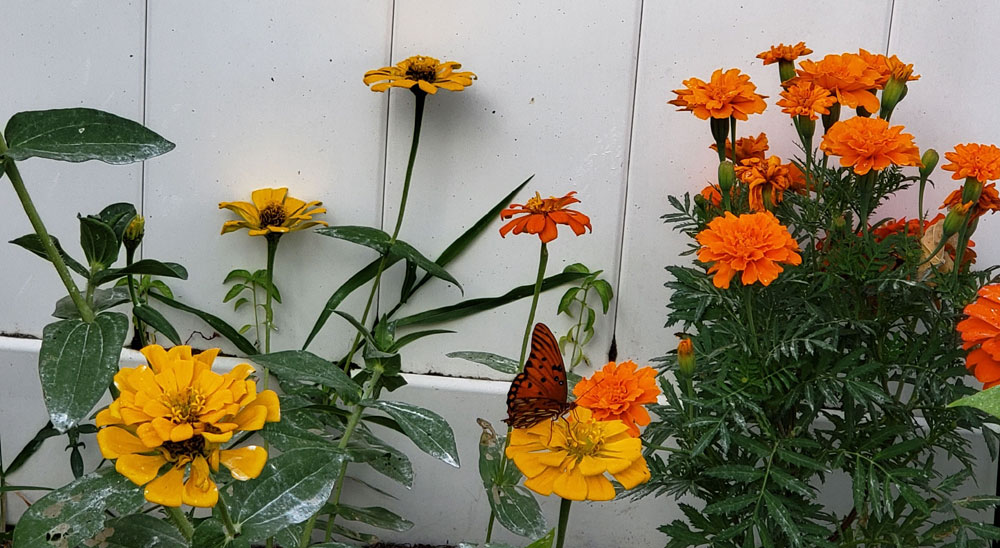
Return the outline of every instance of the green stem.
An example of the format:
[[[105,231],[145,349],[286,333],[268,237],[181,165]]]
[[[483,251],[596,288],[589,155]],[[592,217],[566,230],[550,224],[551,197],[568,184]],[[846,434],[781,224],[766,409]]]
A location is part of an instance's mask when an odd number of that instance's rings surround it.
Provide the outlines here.
[[[919,182],[918,201],[919,237],[922,238],[924,234],[924,206],[923,208],[924,201],[925,189],[927,181],[927,177],[921,177]]]
[[[265,299],[265,334],[264,353],[269,354],[271,350],[271,345],[270,340],[273,327],[273,310],[272,301],[274,268],[274,264],[277,248],[281,234],[269,232],[265,237],[267,242],[267,253]],[[266,366],[263,371],[263,389],[267,391],[269,383],[269,371]]]
[[[162,506],[164,510],[180,531],[187,541],[191,541],[194,533],[194,528],[182,511],[177,507]]]
[[[491,511],[488,523],[486,534],[486,538],[485,542],[489,543],[492,536],[495,520],[495,513]]]
[[[217,505],[220,516],[230,538],[236,538],[238,531],[232,520],[227,507],[225,503],[220,501],[221,503]]]
[[[132,274],[127,274],[126,279],[131,301],[134,307],[141,305],[136,288],[134,277]],[[146,340],[144,324],[140,319],[134,318],[137,334],[139,338],[139,342],[142,347],[146,346]],[[131,266],[134,261],[135,248],[126,245],[126,266]]]
[[[522,342],[519,363],[519,370],[523,370],[527,351],[528,343],[533,326],[535,315],[543,281],[548,258],[547,245],[543,242],[540,249],[539,264],[528,318]]]
[[[733,164],[738,166],[740,160],[737,155],[737,147],[736,142],[737,138],[736,133],[736,118],[731,116],[730,119],[731,143],[732,148]]]
[[[254,315],[254,327],[256,339],[256,349],[260,350],[261,343],[259,314],[258,291],[258,285],[255,281],[251,281],[253,297]]]
[[[563,548],[565,540],[570,510],[572,501],[565,498],[561,500],[558,525],[556,542],[555,547],[558,548]]]
[[[573,336],[572,340],[573,346],[570,355],[569,366],[568,368],[571,372],[575,367],[578,361],[577,354],[580,356],[579,360],[583,360],[583,353],[582,346],[580,342],[580,335],[587,310],[587,299],[591,285],[585,285],[582,299],[577,299],[581,307],[577,322],[573,331]]]
[[[415,99],[415,106],[413,134],[396,223],[385,252],[383,252],[360,323],[365,325],[379,287],[381,278],[393,246],[396,241],[402,225],[416,157],[419,143],[426,93],[418,90],[414,91]],[[347,355],[342,363],[343,370],[347,371],[361,341],[362,335],[358,332]]]
[[[756,332],[753,313],[753,286],[745,286],[744,300],[747,319],[748,330],[755,352],[759,354],[758,340],[759,338]]]
[[[8,176],[25,212],[49,259],[52,263],[84,322],[89,323],[94,322],[95,314],[91,307],[87,304],[73,280],[67,267],[42,221],[40,216],[32,201],[14,160],[6,157],[3,163],[5,171]],[[6,153],[7,147],[4,139],[0,135],[0,156]]]

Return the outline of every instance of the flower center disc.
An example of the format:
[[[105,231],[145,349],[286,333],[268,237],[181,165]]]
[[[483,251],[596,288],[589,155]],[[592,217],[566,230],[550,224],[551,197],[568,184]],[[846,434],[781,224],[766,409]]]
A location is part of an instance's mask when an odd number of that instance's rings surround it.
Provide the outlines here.
[[[170,459],[176,459],[180,457],[188,457],[192,459],[197,456],[204,456],[206,443],[204,437],[196,435],[189,439],[179,442],[166,441],[161,445],[169,454]]]
[[[436,69],[433,65],[419,64],[414,64],[407,68],[406,73],[407,78],[420,81],[420,80],[432,83],[436,80]]]
[[[284,206],[280,203],[272,202],[259,211],[259,215],[261,223],[261,227],[274,226],[282,226],[286,220],[286,214]]]

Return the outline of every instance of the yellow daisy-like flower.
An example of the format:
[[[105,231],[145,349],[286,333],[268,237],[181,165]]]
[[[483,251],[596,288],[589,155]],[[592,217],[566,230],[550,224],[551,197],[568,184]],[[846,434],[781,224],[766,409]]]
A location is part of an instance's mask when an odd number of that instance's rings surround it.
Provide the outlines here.
[[[318,201],[306,202],[287,195],[287,188],[266,188],[253,191],[252,202],[223,202],[219,204],[219,209],[228,209],[238,214],[243,219],[226,221],[222,228],[222,234],[246,228],[251,236],[267,235],[272,233],[279,234],[300,230],[317,225],[327,226],[326,222],[312,219],[313,215],[326,213],[326,209],[321,207],[322,203]]]
[[[258,477],[267,459],[266,449],[256,446],[222,450],[219,445],[230,440],[235,432],[260,430],[266,423],[280,420],[280,409],[276,392],[268,390],[258,393],[255,382],[246,378],[255,371],[249,364],[240,364],[224,375],[212,372],[211,367],[219,348],[193,355],[190,346],[177,346],[167,350],[158,345],[151,345],[141,349],[149,364],[120,370],[113,381],[120,392],[119,397],[97,415],[97,440],[104,459],[115,460],[116,470],[137,485],[145,485],[145,498],[152,503],[175,507],[185,504],[200,507],[213,507],[218,500],[218,490],[209,471],[218,471],[220,462],[228,468],[233,478],[243,480]],[[168,463],[173,466],[161,476],[159,471]],[[190,470],[186,482],[184,477],[190,463]]]
[[[435,95],[439,88],[451,91],[461,91],[466,87],[470,86],[477,77],[473,72],[455,72],[463,65],[453,61],[447,61],[442,63],[436,58],[418,55],[410,57],[394,65],[366,72],[363,79],[364,83],[371,86],[371,90],[375,92],[381,92],[393,87],[400,87]]]
[[[649,480],[651,475],[643,456],[641,440],[630,435],[628,427],[621,420],[597,421],[588,409],[579,407],[565,420],[543,421],[528,429],[513,429],[506,454],[526,477],[524,485],[535,492],[546,496],[552,493],[569,500],[612,500],[615,496],[615,489],[606,474],[610,475],[628,490]]]

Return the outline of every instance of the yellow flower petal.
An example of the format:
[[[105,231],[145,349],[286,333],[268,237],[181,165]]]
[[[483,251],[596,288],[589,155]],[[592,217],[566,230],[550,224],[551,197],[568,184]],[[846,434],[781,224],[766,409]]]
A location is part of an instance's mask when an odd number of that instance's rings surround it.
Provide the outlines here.
[[[579,501],[587,499],[588,491],[587,481],[582,474],[566,473],[556,478],[553,484],[553,491],[562,498]]]
[[[277,394],[272,390],[265,390],[257,394],[254,404],[264,406],[267,410],[266,422],[275,422],[280,421],[281,415],[280,410],[280,406]]]
[[[531,478],[525,480],[524,485],[528,488],[543,496],[549,496],[553,491],[553,486],[556,480],[561,477],[561,473],[557,470],[552,468],[548,468],[543,473]]]
[[[143,485],[153,480],[157,475],[160,469],[167,461],[161,454],[150,456],[133,454],[131,455],[123,455],[116,461],[115,466],[116,470],[137,485]]]
[[[253,405],[247,407],[236,416],[232,421],[238,424],[240,430],[247,431],[260,430],[264,426],[268,413],[268,409],[264,406]]]
[[[597,475],[595,476],[589,476],[585,478],[587,486],[587,500],[596,501],[612,500],[616,495],[614,487],[608,479],[603,475]]]
[[[170,507],[180,507],[183,501],[183,494],[184,466],[175,466],[165,474],[159,477],[147,484],[144,493],[145,498],[150,502]]]
[[[184,423],[177,425],[170,431],[170,440],[174,442],[179,442],[191,439],[194,434],[192,425],[188,423]]]
[[[209,471],[209,465],[203,457],[197,457],[191,464],[191,469],[189,477],[184,486],[184,490],[182,499],[184,504],[195,507],[214,507],[218,501],[219,496],[217,486],[211,478]]]
[[[631,489],[641,484],[646,482],[651,478],[651,474],[644,459],[639,459],[633,463],[630,467],[620,472],[614,474],[615,479],[627,489]]]
[[[123,428],[115,427],[108,427],[100,430],[97,434],[97,441],[103,457],[106,459],[115,459],[122,455],[145,452],[150,449],[140,439]]]
[[[231,450],[221,450],[219,457],[220,462],[228,468],[233,478],[239,480],[244,481],[259,476],[267,460],[267,452],[264,448],[257,446],[249,446]]]

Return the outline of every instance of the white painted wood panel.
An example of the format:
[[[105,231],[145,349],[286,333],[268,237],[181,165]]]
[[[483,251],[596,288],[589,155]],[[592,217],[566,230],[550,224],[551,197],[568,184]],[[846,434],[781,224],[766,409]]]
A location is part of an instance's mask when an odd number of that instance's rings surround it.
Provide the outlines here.
[[[16,112],[83,106],[105,110],[133,120],[142,119],[144,3],[140,1],[67,2],[58,0],[4,0],[0,5],[3,15],[3,45],[0,56],[3,75],[0,127]],[[125,201],[138,204],[141,198],[141,166],[112,166],[92,161],[78,165],[33,158],[19,163],[20,172],[49,232],[58,238],[68,252],[83,263],[83,255],[80,250],[78,213],[95,214],[111,203]],[[54,269],[46,262],[7,242],[33,231],[7,178],[0,178],[0,257],[6,268],[0,269],[0,304],[5,312],[0,316],[0,332],[40,336],[43,326],[55,320],[50,316],[57,298],[67,294]]]

